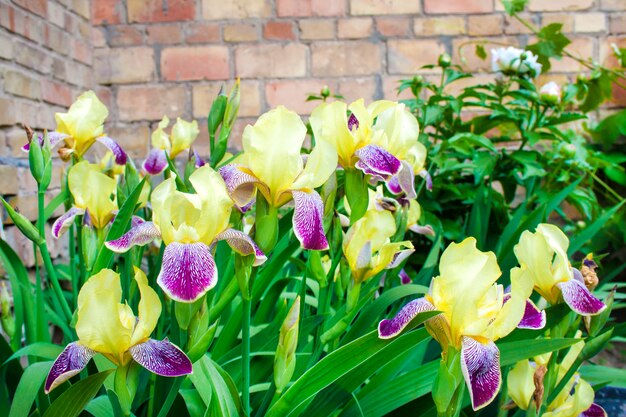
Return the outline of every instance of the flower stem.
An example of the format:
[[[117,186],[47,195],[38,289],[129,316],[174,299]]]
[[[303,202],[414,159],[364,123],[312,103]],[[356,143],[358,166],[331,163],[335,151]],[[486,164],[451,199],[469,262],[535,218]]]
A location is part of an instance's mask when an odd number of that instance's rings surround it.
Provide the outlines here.
[[[242,401],[245,415],[250,415],[250,337],[251,304],[250,298],[244,296],[242,306],[243,311],[242,324]]]
[[[68,323],[72,321],[72,313],[66,300],[64,296],[58,280],[58,277],[55,270],[48,250],[47,245],[44,241],[39,247],[49,279],[50,279],[55,294],[66,318]]]

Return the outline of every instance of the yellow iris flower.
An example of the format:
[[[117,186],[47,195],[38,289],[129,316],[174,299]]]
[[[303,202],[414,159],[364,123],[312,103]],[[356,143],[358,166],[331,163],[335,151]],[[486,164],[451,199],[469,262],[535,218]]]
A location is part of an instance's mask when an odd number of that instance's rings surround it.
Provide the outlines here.
[[[117,184],[115,180],[102,172],[100,166],[96,164],[92,164],[86,161],[82,161],[72,167],[69,172],[68,177],[68,187],[74,200],[74,206],[83,210],[88,210],[91,222],[95,228],[100,229],[105,227],[113,217],[114,211],[118,209],[116,201],[116,197]]]

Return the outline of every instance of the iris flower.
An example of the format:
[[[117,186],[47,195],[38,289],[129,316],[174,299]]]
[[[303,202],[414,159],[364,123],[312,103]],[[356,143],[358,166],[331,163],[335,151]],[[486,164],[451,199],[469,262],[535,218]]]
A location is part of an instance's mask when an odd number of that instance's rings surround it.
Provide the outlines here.
[[[173,127],[170,136],[163,130],[168,126],[170,121],[168,117],[164,116],[158,125],[157,129],[152,133],[151,138],[152,149],[149,154],[143,165],[144,170],[152,175],[156,175],[162,172],[168,164],[167,159],[167,154],[173,159],[180,153],[185,150],[189,149],[198,136],[199,132],[197,121],[188,122],[179,118],[177,120]]]
[[[169,297],[179,302],[192,302],[198,299],[217,284],[218,274],[212,252],[212,246],[220,240],[224,240],[236,251],[244,255],[256,255],[254,265],[259,265],[266,260],[265,256],[250,237],[242,232],[229,228],[229,220],[233,203],[229,196],[225,185],[220,175],[209,166],[205,165],[194,172],[188,179],[195,189],[196,194],[180,192],[176,189],[175,178],[171,177],[165,180],[154,189],[151,200],[153,212],[152,220],[137,224],[119,239],[106,242],[106,247],[115,252],[122,253],[137,245],[144,245],[158,238],[162,239],[166,246],[164,251],[162,267],[157,282]]]
[[[548,405],[543,417],[606,417],[607,415],[603,408],[594,403],[594,392],[590,384],[575,373],[554,400]],[[527,360],[520,361],[510,371],[507,378],[508,394],[519,408],[526,410],[533,405],[533,398],[536,390],[534,377],[538,367],[547,366],[550,355],[542,355],[542,357],[536,357],[534,362]],[[557,384],[565,375],[580,353],[584,346],[582,341],[572,346],[558,367]]]
[[[332,144],[338,152],[340,165],[346,169],[356,168],[376,179],[383,179],[391,192],[398,194],[404,191],[408,198],[415,198],[415,193],[413,182],[415,174],[419,174],[427,179],[427,187],[431,189],[432,183],[424,166],[426,155],[426,148],[418,142],[419,126],[416,117],[406,109],[404,105],[385,100],[375,101],[366,107],[362,98],[348,105],[339,101],[321,104],[312,111],[310,121],[316,140],[322,139]],[[349,109],[350,117],[346,116]]]
[[[604,303],[592,295],[585,285],[580,271],[571,267],[567,255],[569,243],[567,236],[556,226],[548,224],[540,224],[534,234],[527,230],[522,234],[519,242],[514,248],[515,254],[521,266],[526,266],[537,292],[552,304],[558,303],[561,299],[575,312],[584,316],[600,314],[606,307]]]
[[[425,323],[427,330],[442,345],[444,358],[450,349],[460,352],[461,367],[466,384],[469,389],[473,409],[477,410],[486,406],[495,398],[501,385],[500,354],[494,341],[509,334],[524,320],[524,328],[541,328],[545,323],[545,316],[526,302],[532,291],[532,283],[523,268],[511,269],[511,293],[506,296],[502,285],[495,284],[501,273],[494,253],[477,250],[475,238],[468,238],[459,244],[453,243],[443,252],[439,267],[440,275],[432,280],[428,294],[405,305],[393,319],[380,321],[378,329],[380,339],[389,339],[399,334],[417,314],[426,311],[441,311],[440,315],[435,316]]]
[[[79,96],[77,100],[71,105],[67,113],[56,113],[55,117],[57,124],[56,130],[48,133],[48,138],[52,148],[64,140],[65,146],[58,152],[65,161],[73,154],[78,158],[82,157],[87,150],[96,142],[103,144],[113,153],[117,164],[126,165],[127,156],[120,146],[112,139],[104,134],[103,124],[108,115],[108,108],[101,102],[93,91],[87,91]],[[22,149],[27,152],[31,145],[27,144]],[[43,136],[39,135],[38,140],[43,146]]]
[[[55,221],[52,227],[52,233],[55,238],[59,238],[71,225],[75,217],[79,215],[88,215],[89,222],[97,229],[102,229],[110,222],[118,208],[116,200],[116,194],[117,184],[115,180],[102,172],[99,164],[92,164],[87,161],[82,161],[71,167],[68,176],[68,187],[74,201],[74,206]]]
[[[372,209],[367,211],[364,216],[353,224],[348,230],[343,241],[343,252],[348,263],[355,283],[359,284],[374,276],[383,270],[395,267],[413,252],[413,246],[410,241],[390,242],[390,238],[396,233],[396,226],[394,217],[389,211]]]
[[[186,354],[166,339],[161,341],[154,340],[149,337],[156,326],[161,310],[161,304],[157,294],[148,284],[145,274],[139,269],[135,267],[135,278],[141,295],[137,318],[127,303],[120,303],[122,293],[119,275],[110,269],[104,269],[90,278],[82,287],[78,297],[78,304],[76,330],[79,340],[68,345],[54,362],[45,382],[45,392],[47,393],[82,370],[96,353],[102,354],[117,366],[126,366],[132,359],[155,374],[171,377],[192,373],[192,365]]]
[[[324,208],[322,199],[315,189],[325,183],[337,167],[337,154],[332,145],[322,138],[316,139],[316,145],[306,159],[306,164],[300,153],[306,134],[306,127],[298,115],[282,106],[278,107],[262,115],[253,126],[248,124],[243,133],[243,153],[239,159],[239,163],[226,165],[219,170],[237,207],[246,208],[254,199],[258,189],[271,207],[278,208],[293,199],[295,206],[293,221],[294,233],[305,249],[324,250],[329,247],[323,228],[323,218]]]

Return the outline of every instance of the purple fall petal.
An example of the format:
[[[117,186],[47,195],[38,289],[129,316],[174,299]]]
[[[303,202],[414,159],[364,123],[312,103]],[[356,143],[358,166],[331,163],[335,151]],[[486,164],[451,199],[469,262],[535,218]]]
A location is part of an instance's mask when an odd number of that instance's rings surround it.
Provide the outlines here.
[[[572,310],[581,315],[585,316],[598,314],[603,311],[606,307],[604,303],[591,294],[584,284],[575,279],[568,280],[570,281],[558,283],[557,286],[561,290],[564,301]]]
[[[167,165],[167,156],[165,151],[160,149],[152,149],[143,164],[143,168],[148,174],[153,175],[158,175],[164,170]]]
[[[401,167],[400,171],[386,182],[387,187],[390,192],[397,194],[404,192],[406,199],[413,199],[417,197],[417,194],[414,185],[414,178],[413,169],[409,163],[405,161],[401,161]]]
[[[432,191],[433,185],[433,183],[432,178],[430,174],[427,170],[423,170],[419,172],[418,175],[424,179],[426,183],[426,187],[428,191]]]
[[[379,339],[389,339],[401,333],[404,328],[420,313],[427,311],[432,311],[436,309],[431,303],[424,298],[419,298],[408,303],[399,311],[393,319],[385,319],[380,322],[378,328]]]
[[[220,174],[224,180],[230,196],[238,207],[243,208],[252,202],[256,194],[256,184],[260,181],[255,177],[247,173],[242,171],[237,164],[227,164],[219,169]]]
[[[464,336],[462,341],[461,358],[461,367],[470,395],[472,406],[475,411],[484,407],[490,403],[496,396],[502,383],[499,358],[500,353],[496,345],[491,340],[484,344],[470,337]]]
[[[359,158],[355,166],[366,174],[379,176],[385,179],[389,179],[392,176],[398,173],[401,167],[401,162],[394,156],[381,147],[374,145],[368,145],[359,149],[355,152],[355,156]]]
[[[428,236],[435,236],[435,232],[431,225],[422,226],[418,225],[413,225],[409,227],[409,230],[413,231],[415,233]]]
[[[384,268],[386,269],[390,269],[394,268],[398,266],[407,258],[414,252],[414,249],[405,249],[407,250],[402,250],[395,253],[393,258],[391,262]]]
[[[195,167],[198,168],[199,168],[205,165],[206,163],[201,157],[197,151],[194,148],[193,153],[195,160]]]
[[[61,354],[57,358],[53,364],[45,381],[44,392],[47,394],[52,390],[75,375],[82,371],[95,354],[95,352],[77,342],[74,342],[67,345]]]
[[[581,413],[579,417],[607,417],[607,414],[605,410],[600,406],[594,403],[590,406],[591,407],[582,413]]]
[[[126,233],[116,240],[105,242],[106,247],[112,251],[118,253],[123,253],[135,246],[140,246],[145,245],[160,237],[160,232],[153,222],[147,222],[143,221],[135,225]]]
[[[157,283],[169,297],[176,301],[189,303],[197,300],[217,284],[218,274],[214,260],[209,247],[202,242],[186,244],[173,242],[166,246],[163,256],[161,271],[157,279]]]
[[[397,195],[401,193],[402,193],[402,188],[399,183],[398,175],[396,175],[391,177],[387,182],[386,180],[386,186],[389,191],[393,194]]]
[[[69,136],[65,134],[54,131],[48,133],[48,138],[51,148],[53,148],[59,143]],[[44,138],[43,134],[38,134],[37,137],[40,145],[43,146],[44,144]],[[27,152],[30,150],[30,142],[21,147],[21,150]]]
[[[518,328],[527,329],[531,329],[536,330],[544,328],[546,323],[546,316],[545,311],[540,310],[530,299],[527,299],[526,302],[524,314],[521,321],[517,326]]]
[[[304,249],[315,250],[324,250],[328,249],[328,242],[323,229],[323,219],[324,207],[323,202],[319,194],[315,190],[307,191],[293,190],[292,194],[295,204],[295,208],[292,221],[294,232]]]
[[[158,375],[168,377],[175,377],[190,374],[192,373],[192,363],[184,352],[166,339],[159,341],[150,339],[143,343],[138,344],[130,348],[131,355],[135,361],[148,370]]]
[[[52,228],[52,233],[53,237],[57,239],[68,230],[71,226],[73,222],[75,217],[79,215],[83,215],[85,212],[84,210],[76,207],[71,207],[68,211],[61,216],[53,223]]]
[[[348,119],[347,124],[348,130],[352,131],[359,128],[359,122],[357,118],[353,112]]]
[[[233,229],[227,229],[216,237],[215,241],[224,240],[232,249],[240,254],[245,256],[254,254],[255,256],[254,267],[262,264],[268,259],[265,255],[252,239],[246,234],[241,231]]]
[[[410,277],[407,272],[403,269],[399,272],[399,276],[401,280],[401,283],[404,285],[410,284],[412,281]]]
[[[116,141],[111,138],[107,136],[101,136],[95,140],[107,147],[113,154],[115,158],[115,163],[119,165],[125,165],[127,161],[127,155],[121,147]]]

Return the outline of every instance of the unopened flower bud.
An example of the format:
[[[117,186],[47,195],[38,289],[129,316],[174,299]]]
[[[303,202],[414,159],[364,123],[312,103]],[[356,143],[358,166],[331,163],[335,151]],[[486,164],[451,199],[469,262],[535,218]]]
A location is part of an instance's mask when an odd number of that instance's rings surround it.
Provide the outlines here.
[[[558,104],[561,99],[561,89],[559,85],[553,81],[545,84],[541,87],[539,92],[541,100],[547,103],[552,104]]]
[[[13,222],[20,231],[30,240],[38,246],[44,243],[44,238],[40,234],[38,230],[25,216],[20,213],[1,197],[0,199],[7,213]]]
[[[241,92],[240,91],[240,81],[238,77],[228,97],[225,109],[224,120],[224,124],[231,129],[237,117],[240,105]]]
[[[208,130],[211,136],[214,136],[216,132],[224,117],[226,106],[227,100],[227,96],[223,92],[223,86],[218,95],[211,105],[210,111],[208,117]]]
[[[13,302],[12,298],[7,289],[5,281],[0,281],[0,320],[2,327],[4,331],[10,338],[13,336],[15,329],[15,318],[11,310],[11,306]]]
[[[279,340],[274,362],[274,380],[276,387],[276,392],[281,393],[291,379],[295,370],[296,362],[296,351],[298,340],[300,305],[300,297],[297,297],[289,311],[280,329]]]
[[[443,68],[446,68],[450,66],[451,64],[451,58],[449,54],[445,53],[444,53],[440,55],[438,61],[438,65]]]

